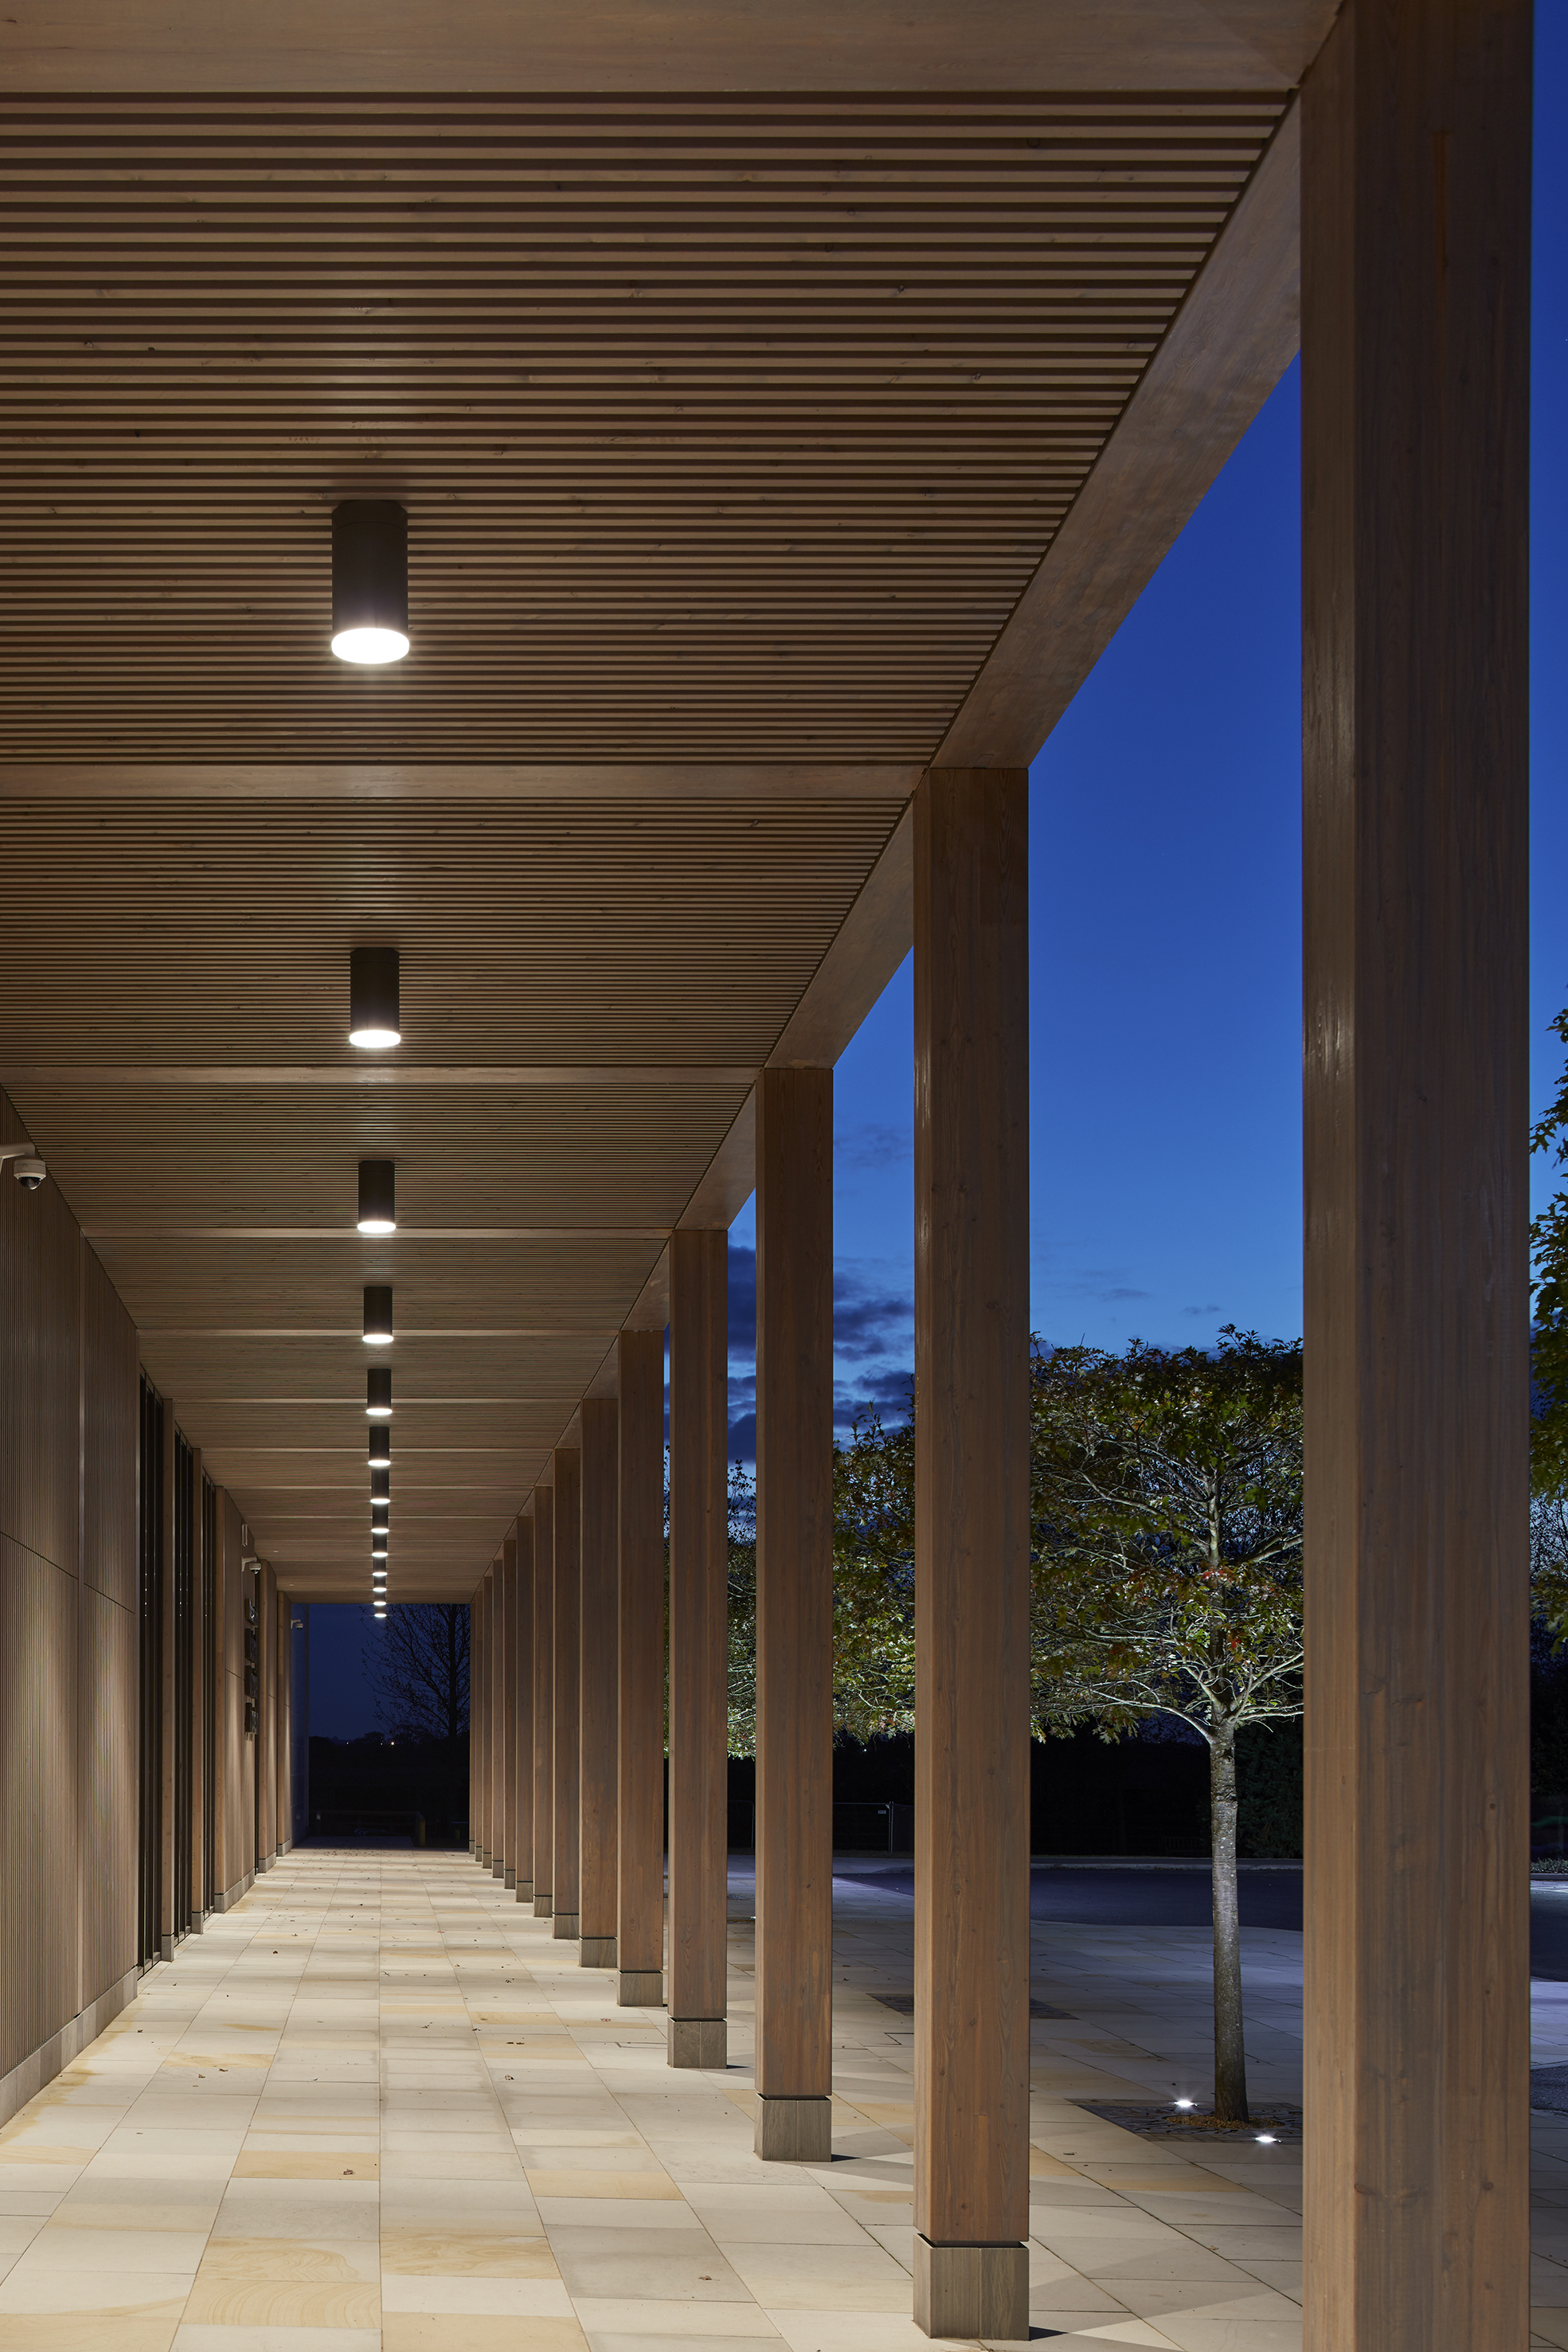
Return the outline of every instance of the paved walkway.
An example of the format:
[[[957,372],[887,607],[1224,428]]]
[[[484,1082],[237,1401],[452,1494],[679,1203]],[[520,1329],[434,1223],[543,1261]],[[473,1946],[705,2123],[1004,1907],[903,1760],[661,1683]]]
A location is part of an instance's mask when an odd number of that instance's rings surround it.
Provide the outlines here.
[[[910,2024],[874,1995],[909,1992],[912,1906],[904,1895],[843,1881],[837,1889],[834,2162],[821,2167],[762,2166],[751,2154],[749,1882],[732,1879],[731,2065],[726,2075],[675,2074],[665,2066],[662,2013],[615,2010],[607,1986],[462,1855],[306,1851],[287,1859],[237,1907],[150,1976],[139,2001],[0,2134],[0,2352],[672,2352],[680,2338],[706,2352],[925,2352],[911,2318]],[[1071,2015],[1037,2021],[1032,2177],[1033,2328],[1068,2347],[1122,2343],[1197,2352],[1297,2352],[1299,2149],[1243,2145],[1194,2157],[1086,2116],[1071,2100],[1167,2097],[1206,2087],[1208,1987],[1203,1930],[1048,1924],[1037,1930],[1037,1993]],[[1252,2084],[1260,2099],[1299,2094],[1300,1937],[1260,1929],[1247,1937]],[[1536,2344],[1568,2347],[1568,2118],[1541,2117]]]

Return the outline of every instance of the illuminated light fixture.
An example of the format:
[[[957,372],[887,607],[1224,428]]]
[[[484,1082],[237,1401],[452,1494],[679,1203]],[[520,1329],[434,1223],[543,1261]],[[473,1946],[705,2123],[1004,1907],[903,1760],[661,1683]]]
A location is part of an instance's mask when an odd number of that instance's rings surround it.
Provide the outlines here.
[[[361,666],[380,666],[399,660],[408,654],[407,514],[402,504],[391,499],[348,499],[332,509],[332,651],[340,659]]]
[[[390,1366],[372,1366],[367,1369],[367,1416],[373,1420],[386,1420],[391,1418],[392,1411],[392,1375]]]
[[[384,1235],[395,1232],[395,1163],[391,1160],[361,1160],[358,1174],[358,1232],[369,1235]]]
[[[390,1508],[390,1462],[386,1465],[379,1466],[372,1465],[371,1472],[371,1491],[372,1510],[378,1507],[384,1513]]]
[[[349,1043],[364,1050],[384,1050],[401,1044],[400,997],[400,958],[396,948],[379,946],[358,946],[350,952],[350,1019]]]
[[[1189,2098],[1179,2098],[1173,2103],[1178,2110],[1190,2110],[1195,2103]]]
[[[390,1505],[386,1499],[371,1498],[371,1512],[372,1528],[385,1527]]]
[[[374,1616],[379,1621],[384,1621],[386,1616],[386,1608],[384,1601],[378,1601],[374,1607]]]
[[[363,1341],[368,1346],[390,1346],[393,1341],[392,1292],[391,1286],[365,1286],[363,1293]]]
[[[390,1474],[391,1451],[390,1430],[383,1424],[372,1427],[369,1438],[369,1460],[372,1470],[384,1469]]]
[[[1257,2145],[1271,2146],[1276,2144],[1276,2136],[1271,2134],[1264,2133],[1256,2136]]]
[[[388,1536],[385,1530],[372,1530],[371,1549],[372,1560],[385,1560],[388,1556]]]

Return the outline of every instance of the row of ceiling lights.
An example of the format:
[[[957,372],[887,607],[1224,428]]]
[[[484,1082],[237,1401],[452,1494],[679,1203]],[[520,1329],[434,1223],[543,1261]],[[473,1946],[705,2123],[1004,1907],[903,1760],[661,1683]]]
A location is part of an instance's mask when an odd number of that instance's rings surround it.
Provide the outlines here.
[[[397,950],[382,946],[361,946],[350,951],[350,1043],[364,1050],[384,1050],[401,1043],[400,961]],[[371,1532],[371,1598],[376,1617],[384,1618],[387,1606],[391,1460],[392,1370],[387,1363],[367,1367],[366,1412],[371,1423],[369,1441]],[[395,1163],[391,1160],[363,1160],[359,1165],[357,1230],[364,1235],[378,1236],[395,1233]],[[393,1339],[392,1290],[391,1285],[366,1285],[363,1291],[363,1340],[368,1347],[390,1347]]]

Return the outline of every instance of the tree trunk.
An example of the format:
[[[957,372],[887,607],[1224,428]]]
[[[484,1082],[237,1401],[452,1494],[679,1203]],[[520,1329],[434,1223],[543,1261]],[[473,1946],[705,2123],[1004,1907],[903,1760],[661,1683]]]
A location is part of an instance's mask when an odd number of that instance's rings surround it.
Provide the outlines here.
[[[1246,2076],[1236,1843],[1238,1810],[1234,1726],[1226,1725],[1217,1730],[1210,1743],[1215,2080],[1214,2112],[1218,2118],[1241,2122],[1249,2120]]]

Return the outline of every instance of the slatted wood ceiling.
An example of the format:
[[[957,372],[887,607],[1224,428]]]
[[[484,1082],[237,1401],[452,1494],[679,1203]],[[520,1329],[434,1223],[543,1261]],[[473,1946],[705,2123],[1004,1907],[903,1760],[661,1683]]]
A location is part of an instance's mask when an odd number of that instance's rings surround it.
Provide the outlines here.
[[[361,1286],[394,1284],[393,1596],[467,1596],[528,1494],[892,835],[910,775],[934,752],[1271,134],[1285,90],[1261,94],[578,97],[0,97],[0,763],[34,763],[0,782],[0,1077],[135,1321],[147,1367],[288,1591],[357,1598],[369,1580]],[[329,509],[346,495],[396,495],[410,508],[413,655],[392,671],[354,673],[329,655]],[[379,938],[402,951],[404,1045],[372,1066],[345,1044],[349,948]],[[669,788],[516,795],[514,767],[664,761]],[[355,1160],[397,1160],[400,1232],[388,1242],[352,1234]],[[203,762],[252,771],[245,798],[204,797]],[[345,798],[337,781],[397,770],[399,798]],[[224,1817],[245,1802],[232,1756]],[[135,763],[174,775],[160,800]]]
[[[11,446],[0,496],[6,553],[0,607],[15,654],[0,692],[0,750],[28,757],[536,758],[929,757],[1272,131],[1284,93],[1142,97],[15,99],[0,101],[0,430]],[[410,507],[414,654],[392,672],[352,674],[326,647],[329,504],[353,493],[399,495]]]

